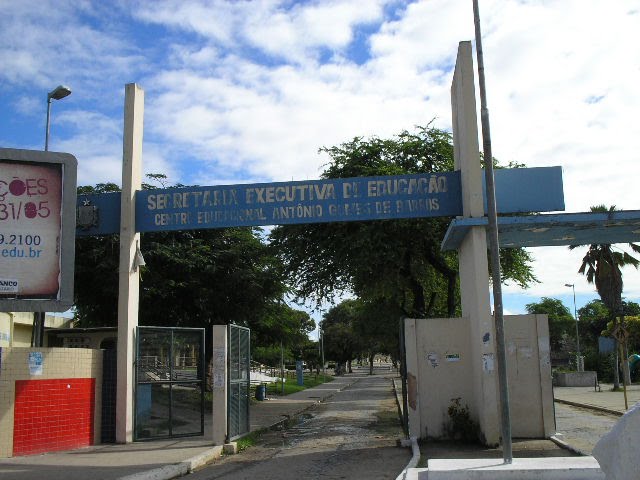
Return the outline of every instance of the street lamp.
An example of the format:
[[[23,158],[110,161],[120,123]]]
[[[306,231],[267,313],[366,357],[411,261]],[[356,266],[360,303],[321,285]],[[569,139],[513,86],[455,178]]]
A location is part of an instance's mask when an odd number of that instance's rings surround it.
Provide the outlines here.
[[[45,145],[44,151],[48,151],[49,134],[50,126],[50,121],[51,99],[58,100],[66,97],[71,94],[71,88],[62,85],[60,85],[47,94],[47,109],[46,122]],[[44,338],[45,316],[45,312],[34,312],[34,324],[32,332],[32,346],[37,347],[42,347]]]
[[[45,146],[45,151],[48,151],[49,134],[50,126],[50,121],[51,99],[58,100],[66,97],[72,93],[70,88],[62,85],[60,85],[47,94],[47,112],[46,123]]]
[[[323,380],[326,376],[325,367],[324,346],[324,333],[322,329],[320,329],[320,335],[321,355],[322,366],[323,376]]]
[[[574,312],[574,316],[576,323],[576,335],[577,357],[577,371],[583,371],[583,365],[581,359],[580,345],[579,334],[578,319],[576,305],[575,284],[565,284],[565,287],[571,287],[573,290]]]

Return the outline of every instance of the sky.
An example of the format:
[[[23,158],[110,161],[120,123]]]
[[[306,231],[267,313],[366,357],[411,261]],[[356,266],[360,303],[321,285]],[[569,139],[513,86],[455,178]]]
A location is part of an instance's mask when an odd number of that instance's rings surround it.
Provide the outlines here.
[[[316,1],[128,0],[0,0],[0,146],[7,148],[44,149],[47,92],[61,84],[71,87],[73,94],[52,104],[49,150],[73,153],[78,159],[78,184],[121,183],[124,84],[135,82],[145,90],[143,165],[145,173],[165,173],[171,183],[208,185],[318,179],[329,159],[319,148],[341,144],[357,136],[386,138],[432,121],[436,127],[451,131],[450,89],[458,42],[474,39],[472,0],[320,0]],[[529,167],[562,166],[566,212],[583,212],[600,203],[626,210],[639,210],[640,113],[640,0],[480,0],[487,93],[494,156],[503,164],[513,160]],[[535,258],[534,272],[540,282],[525,290],[509,284],[503,286],[505,313],[525,313],[525,306],[546,296],[560,299],[573,312],[573,289],[564,284],[575,284],[577,309],[599,296],[577,271],[587,248],[546,247],[529,250]],[[640,272],[630,267],[623,269],[625,299],[640,302]]]

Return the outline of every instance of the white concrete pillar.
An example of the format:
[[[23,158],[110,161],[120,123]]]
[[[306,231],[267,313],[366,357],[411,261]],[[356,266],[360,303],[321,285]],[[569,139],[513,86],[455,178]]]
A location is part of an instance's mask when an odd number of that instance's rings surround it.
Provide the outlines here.
[[[228,397],[227,382],[228,370],[227,366],[228,348],[227,325],[213,325],[213,356],[212,387],[213,394],[212,407],[212,439],[214,445],[224,445],[227,439],[227,404]]]
[[[463,317],[469,317],[473,375],[474,405],[469,405],[478,417],[479,423],[487,444],[499,444],[500,430],[499,404],[495,347],[495,330],[490,311],[489,281],[486,234],[484,227],[473,227],[462,243],[458,251],[462,310]],[[460,42],[451,90],[453,121],[453,132],[455,169],[461,171],[461,179],[463,210],[463,217],[484,217],[484,206],[482,188],[483,176],[480,163],[474,78],[471,41]]]
[[[144,92],[137,84],[126,84],[125,89],[122,188],[120,230],[120,246],[118,312],[117,374],[116,421],[116,442],[121,443],[130,443],[133,439],[133,399],[135,332],[138,322],[139,290],[139,269],[134,267],[134,260],[141,236],[135,230],[135,192],[141,188],[142,172],[142,151],[144,100]]]
[[[404,329],[405,357],[407,376],[407,413],[409,433],[409,437],[421,438],[425,438],[428,433],[422,423],[422,414],[420,402],[419,385],[420,379],[420,369],[419,362],[425,359],[420,358],[417,344],[416,319],[404,319]]]

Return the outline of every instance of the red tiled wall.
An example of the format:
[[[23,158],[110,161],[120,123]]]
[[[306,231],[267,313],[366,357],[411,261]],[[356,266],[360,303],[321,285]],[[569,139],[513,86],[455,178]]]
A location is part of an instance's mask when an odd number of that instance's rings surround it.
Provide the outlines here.
[[[34,380],[21,380],[15,382],[14,433],[13,434],[13,456],[26,455],[77,448],[92,445],[95,397],[95,378],[73,378],[71,379]]]

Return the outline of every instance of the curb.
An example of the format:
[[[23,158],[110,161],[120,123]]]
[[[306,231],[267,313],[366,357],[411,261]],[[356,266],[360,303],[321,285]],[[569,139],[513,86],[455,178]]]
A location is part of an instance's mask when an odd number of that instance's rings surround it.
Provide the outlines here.
[[[167,465],[153,469],[121,477],[117,480],[168,480],[185,475],[209,463],[213,460],[220,457],[223,451],[223,446],[215,446],[210,449],[186,460],[176,464]]]
[[[562,448],[581,456],[591,456],[591,454],[574,447],[558,437],[557,435],[552,435],[549,439],[557,445]]]
[[[554,401],[558,403],[594,410],[613,415],[619,416],[623,416],[625,414],[619,411],[593,405],[576,402],[565,400],[555,398]]]

